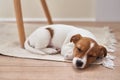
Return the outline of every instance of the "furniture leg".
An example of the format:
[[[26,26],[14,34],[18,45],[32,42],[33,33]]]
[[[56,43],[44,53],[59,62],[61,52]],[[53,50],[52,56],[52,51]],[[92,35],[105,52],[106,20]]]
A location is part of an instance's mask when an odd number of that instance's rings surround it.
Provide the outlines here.
[[[15,10],[16,18],[18,29],[20,41],[21,47],[24,48],[25,34],[24,27],[22,14],[21,5],[21,0],[14,0],[14,6]]]
[[[41,3],[46,17],[48,22],[48,24],[53,24],[49,11],[45,0],[41,0]]]

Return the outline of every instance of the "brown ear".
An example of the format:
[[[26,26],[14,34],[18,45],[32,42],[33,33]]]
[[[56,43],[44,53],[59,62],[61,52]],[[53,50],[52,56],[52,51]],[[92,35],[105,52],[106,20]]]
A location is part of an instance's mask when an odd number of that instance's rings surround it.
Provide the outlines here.
[[[100,45],[99,48],[99,52],[98,56],[101,57],[105,57],[107,55],[107,51],[106,48]]]
[[[83,37],[79,34],[75,34],[77,35],[72,36],[70,40],[70,42],[74,42],[75,43],[79,40],[81,39],[79,38]]]

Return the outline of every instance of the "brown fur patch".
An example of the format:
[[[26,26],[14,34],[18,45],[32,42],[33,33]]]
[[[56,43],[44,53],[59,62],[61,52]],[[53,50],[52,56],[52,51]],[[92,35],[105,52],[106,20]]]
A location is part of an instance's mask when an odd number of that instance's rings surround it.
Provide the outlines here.
[[[51,38],[53,38],[54,32],[54,30],[50,28],[45,28],[50,32]]]

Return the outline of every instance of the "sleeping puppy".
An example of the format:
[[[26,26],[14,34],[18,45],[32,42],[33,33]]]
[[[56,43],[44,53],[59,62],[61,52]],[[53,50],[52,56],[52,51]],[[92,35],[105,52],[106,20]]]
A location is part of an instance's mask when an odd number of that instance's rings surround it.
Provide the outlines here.
[[[79,28],[74,27],[74,26],[58,24],[52,24],[54,25],[50,25],[42,27],[39,28],[30,35],[26,40],[24,45],[26,50],[30,51],[31,52],[44,55],[45,54],[54,54],[62,52],[61,53],[61,54],[65,59],[69,59],[73,60],[73,66],[76,68],[84,68],[88,66],[95,61],[96,61],[97,58],[101,57],[105,57],[107,55],[107,51],[106,48],[101,45],[98,44],[96,39],[94,35],[90,32],[87,30]]]

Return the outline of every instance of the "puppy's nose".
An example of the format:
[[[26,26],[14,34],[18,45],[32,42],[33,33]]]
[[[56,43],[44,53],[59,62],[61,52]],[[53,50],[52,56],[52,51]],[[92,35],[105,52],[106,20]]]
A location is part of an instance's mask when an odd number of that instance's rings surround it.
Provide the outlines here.
[[[83,63],[81,60],[77,60],[76,62],[76,66],[79,67],[80,67],[84,64]]]

